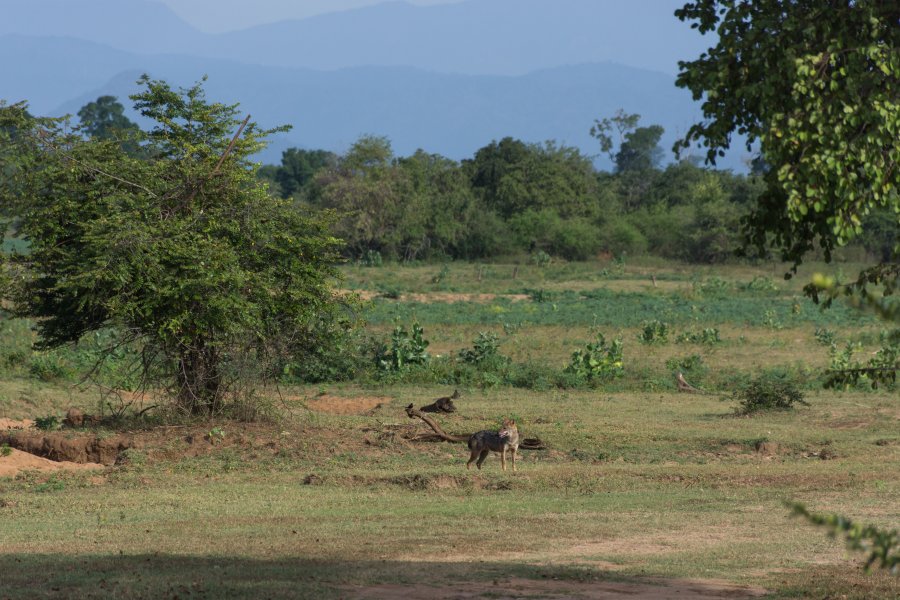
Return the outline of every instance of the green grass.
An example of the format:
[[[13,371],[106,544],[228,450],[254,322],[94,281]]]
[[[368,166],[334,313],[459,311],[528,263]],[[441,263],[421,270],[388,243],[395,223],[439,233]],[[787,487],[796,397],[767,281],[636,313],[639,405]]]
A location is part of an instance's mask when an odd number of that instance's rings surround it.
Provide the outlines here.
[[[478,475],[465,472],[465,448],[443,443],[410,443],[382,434],[407,424],[401,406],[436,396],[443,390],[401,386],[389,391],[393,398],[371,417],[297,413],[293,419],[274,428],[221,424],[229,443],[196,457],[175,458],[186,444],[181,433],[157,437],[144,448],[145,462],[111,469],[98,487],[84,475],[26,477],[0,482],[0,528],[4,541],[0,563],[22,560],[4,594],[20,598],[36,590],[31,578],[44,568],[54,572],[40,583],[60,588],[60,597],[89,597],[101,576],[123,594],[165,594],[165,585],[199,585],[210,594],[291,596],[286,582],[314,584],[308,597],[340,595],[339,585],[416,581],[437,562],[437,581],[479,580],[577,567],[571,576],[629,578],[644,576],[723,579],[781,589],[783,570],[815,571],[840,565],[852,572],[856,560],[820,531],[789,518],[782,500],[801,500],[818,510],[836,511],[886,526],[896,522],[897,478],[886,476],[900,467],[900,438],[896,434],[897,407],[889,396],[816,392],[809,408],[745,418],[733,417],[728,403],[714,398],[663,394],[615,394],[464,391],[458,414],[440,418],[449,431],[471,431],[492,424],[498,415],[517,413],[524,436],[540,436],[552,450],[524,453],[519,473],[501,472],[495,456]],[[778,445],[773,456],[758,454],[753,447],[761,439]],[[329,392],[350,396],[380,392],[339,386]],[[302,485],[303,478],[315,472],[323,485]],[[815,454],[827,446],[836,458],[822,461]],[[293,395],[316,394],[314,389],[297,389]],[[114,563],[126,567],[107,572]],[[266,449],[272,439],[279,449]]]
[[[493,298],[459,302],[375,300],[368,315],[368,334],[386,336],[393,317],[421,319],[433,355],[454,356],[486,329],[501,336],[500,352],[515,361],[561,371],[575,349],[594,339],[592,327],[625,341],[625,377],[595,389],[462,388],[457,413],[436,417],[450,433],[466,433],[493,426],[502,417],[515,414],[524,437],[541,437],[549,450],[523,452],[519,473],[500,472],[498,456],[489,457],[482,472],[466,472],[464,445],[406,440],[403,435],[425,427],[403,414],[408,403],[420,406],[453,390],[445,385],[377,382],[371,379],[282,389],[284,422],[253,425],[216,421],[130,432],[138,442],[126,461],[99,474],[25,474],[0,481],[0,598],[175,597],[352,597],[356,586],[428,583],[447,589],[468,581],[485,587],[516,577],[537,581],[642,583],[648,578],[720,580],[764,586],[776,598],[900,598],[900,582],[883,574],[863,575],[857,567],[864,560],[818,530],[788,516],[784,500],[803,501],[814,511],[842,513],[860,522],[897,527],[900,460],[896,390],[837,392],[820,390],[818,374],[828,364],[827,349],[815,341],[815,327],[832,329],[839,343],[857,338],[874,348],[880,325],[843,307],[822,314],[799,296],[799,281],[775,281],[779,289],[748,289],[749,282],[773,270],[736,266],[715,271],[647,261],[622,268],[600,263],[553,264],[543,269],[522,265],[512,281],[512,265],[487,265],[479,283],[473,265],[451,264],[443,282],[429,283],[441,266],[347,268],[347,287],[371,291],[390,287],[404,294],[495,293],[545,289],[554,296],[547,302]],[[27,323],[0,320],[0,417],[61,416],[71,404],[94,413],[100,394],[74,385],[75,375],[39,378]],[[730,391],[753,373],[787,369],[804,384],[809,407],[738,418]],[[721,344],[640,344],[640,323],[651,318],[668,322],[670,341],[687,330],[719,327]],[[383,405],[370,414],[336,415],[302,408],[323,393],[342,397],[381,396]],[[703,367],[685,376],[717,394],[676,394],[669,361],[700,355]],[[60,350],[57,358],[78,372],[92,354],[86,347]],[[216,426],[224,432],[213,446],[203,436]],[[303,484],[311,474],[319,485]]]

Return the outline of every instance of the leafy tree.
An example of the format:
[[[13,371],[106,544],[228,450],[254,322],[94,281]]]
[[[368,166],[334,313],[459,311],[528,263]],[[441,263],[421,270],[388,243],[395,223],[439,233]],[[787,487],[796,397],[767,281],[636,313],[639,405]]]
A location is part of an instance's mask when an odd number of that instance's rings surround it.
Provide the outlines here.
[[[625,139],[615,157],[616,168],[618,172],[631,172],[636,171],[641,172],[657,168],[663,157],[663,151],[659,144],[664,131],[660,125],[653,125],[648,127],[640,127],[626,134]]]
[[[705,146],[710,163],[723,154],[734,134],[746,135],[748,150],[758,144],[765,171],[766,190],[745,225],[748,241],[762,251],[772,242],[786,260],[797,262],[818,243],[829,260],[833,249],[862,234],[864,217],[880,206],[892,210],[896,228],[900,213],[897,191],[900,180],[900,146],[897,127],[900,120],[900,9],[897,4],[871,0],[848,2],[818,2],[811,0],[699,0],[687,4],[675,14],[703,33],[717,32],[718,42],[696,60],[681,63],[677,84],[691,90],[696,100],[703,100],[704,121],[693,126],[676,146],[684,149],[698,142]]]
[[[600,144],[601,151],[609,155],[610,159],[615,163],[615,156],[613,149],[617,141],[613,139],[612,134],[614,129],[617,134],[619,144],[623,143],[627,133],[635,129],[640,119],[640,114],[631,114],[625,113],[623,109],[619,109],[613,117],[608,117],[601,120],[596,120],[590,131],[590,135],[596,138]]]
[[[132,133],[147,151],[140,158],[129,155],[116,140],[86,139],[70,132],[66,119],[25,119],[23,106],[0,107],[0,131],[18,130],[14,153],[3,152],[0,167],[16,174],[0,182],[0,200],[25,191],[22,229],[31,241],[31,254],[16,258],[17,277],[11,294],[17,314],[36,319],[40,347],[54,347],[77,341],[88,332],[111,328],[116,332],[116,344],[138,344],[148,385],[167,384],[185,411],[206,415],[223,409],[245,381],[247,364],[253,375],[266,375],[278,351],[297,344],[322,342],[314,336],[323,315],[335,313],[337,304],[331,287],[339,241],[329,234],[327,221],[299,213],[290,203],[270,196],[255,178],[255,168],[249,157],[260,149],[268,132],[250,122],[242,130],[236,106],[207,102],[201,82],[187,89],[172,89],[167,83],[144,76],[139,82],[144,89],[132,97],[137,110],[155,125],[146,133]]]
[[[614,163],[616,176],[613,180],[626,211],[632,211],[645,204],[649,199],[650,190],[658,174],[657,169],[664,153],[658,144],[664,131],[661,126],[639,127],[640,114],[626,114],[621,108],[613,117],[595,121],[590,131],[591,135],[598,139],[602,151],[607,154]],[[619,140],[613,139],[614,133]],[[618,143],[618,150],[614,151]]]
[[[289,148],[282,153],[281,165],[275,171],[274,179],[279,184],[282,196],[286,198],[290,197],[307,186],[312,180],[315,174],[320,170],[327,167],[333,167],[336,163],[338,158],[334,153],[324,150],[307,150],[295,148]]]
[[[511,230],[519,237],[519,247],[542,251],[571,260],[586,260],[596,255],[603,245],[603,240],[598,227],[586,219],[578,217],[563,220],[555,211],[548,209],[537,211],[529,209],[510,218],[507,222]]]
[[[685,148],[698,141],[707,147],[707,159],[712,162],[727,148],[734,133],[746,135],[748,148],[758,142],[766,189],[743,224],[747,240],[762,256],[771,244],[796,266],[817,242],[830,261],[833,249],[862,235],[864,224],[877,227],[879,235],[892,239],[891,262],[900,254],[900,137],[900,102],[900,6],[875,0],[830,3],[780,0],[740,1],[700,0],[687,4],[675,14],[703,33],[717,31],[719,42],[695,61],[683,62],[677,82],[703,101],[704,122],[694,125],[676,147]],[[900,303],[887,299],[897,287],[900,265],[887,261],[861,273],[856,282],[846,285],[822,277],[805,289],[817,301],[823,291],[827,302],[840,294],[855,295],[888,319],[900,319]],[[881,300],[868,291],[872,286],[881,286]],[[890,222],[867,216],[888,213]]]
[[[84,132],[91,138],[105,140],[121,140],[129,144],[127,150],[133,154],[138,151],[138,146],[131,137],[139,130],[138,126],[124,115],[124,106],[113,96],[106,95],[98,97],[96,101],[86,104],[77,112]]]
[[[463,162],[469,171],[472,187],[488,208],[507,218],[529,209],[537,210],[552,209],[564,218],[579,216],[589,217],[597,215],[599,208],[596,201],[597,185],[592,163],[576,149],[549,142],[543,145],[527,144],[519,140],[507,137],[498,142],[494,142],[478,150],[473,159]]]
[[[422,205],[422,199],[416,195],[407,173],[396,166],[390,142],[384,137],[362,136],[339,161],[335,168],[319,171],[315,184],[318,189],[312,194],[318,207],[334,210],[339,216],[334,232],[346,241],[348,251],[352,256],[360,257],[371,251],[405,259],[414,258],[422,248],[426,233],[427,214]]]
[[[658,145],[665,129],[658,125],[652,125],[648,127],[638,127],[640,114],[628,114],[620,109],[613,117],[596,120],[590,131],[591,135],[598,139],[602,151],[608,154],[613,162],[617,173],[640,172],[658,168],[663,156],[663,149]],[[615,143],[611,134],[615,129],[619,138],[619,150],[613,154]]]
[[[723,154],[735,133],[747,136],[748,150],[758,143],[766,189],[744,224],[747,241],[763,253],[771,244],[796,266],[818,242],[829,261],[835,248],[863,235],[866,216],[884,209],[893,216],[893,261],[900,253],[900,196],[900,137],[900,4],[878,0],[820,2],[811,0],[695,0],[675,13],[703,33],[715,31],[719,41],[697,60],[681,63],[677,84],[691,90],[696,100],[703,100],[704,122],[694,125],[676,147],[686,148],[700,141],[706,148],[710,163]],[[887,319],[900,320],[900,302],[888,301],[900,277],[900,264],[887,262],[862,272],[856,282],[844,286],[821,276],[806,290],[816,301],[824,291],[828,302],[842,292],[859,298]],[[853,525],[848,519],[810,514],[802,508],[796,512],[846,535],[855,548],[873,548],[867,566],[878,560],[883,567],[895,568],[900,550],[897,534]],[[893,355],[893,365],[851,370],[845,377],[879,376],[889,380],[900,366]],[[870,292],[871,286],[882,286],[881,299]]]
[[[484,211],[476,199],[465,173],[457,162],[439,155],[417,150],[412,156],[398,160],[397,165],[408,177],[417,200],[413,203],[425,211],[425,235],[422,252],[433,255],[468,256],[465,250],[476,221],[482,218]]]

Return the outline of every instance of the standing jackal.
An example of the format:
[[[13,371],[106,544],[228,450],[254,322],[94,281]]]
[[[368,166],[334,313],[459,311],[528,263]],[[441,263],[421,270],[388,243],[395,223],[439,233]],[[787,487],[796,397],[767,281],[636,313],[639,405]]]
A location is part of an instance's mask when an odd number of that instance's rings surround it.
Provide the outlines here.
[[[519,435],[517,427],[514,421],[509,419],[504,419],[502,428],[498,431],[483,430],[475,433],[469,438],[468,445],[471,452],[470,458],[467,463],[467,469],[470,469],[472,463],[477,460],[476,466],[480,470],[483,462],[488,455],[490,451],[499,452],[501,456],[502,469],[506,471],[506,452],[508,448],[511,452],[513,471],[516,471],[516,454],[519,443]]]

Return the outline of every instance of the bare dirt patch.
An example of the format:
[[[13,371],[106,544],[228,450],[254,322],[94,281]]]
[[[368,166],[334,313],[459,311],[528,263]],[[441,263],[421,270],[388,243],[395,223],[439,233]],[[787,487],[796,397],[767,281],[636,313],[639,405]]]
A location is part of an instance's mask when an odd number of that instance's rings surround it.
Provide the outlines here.
[[[390,397],[374,396],[343,397],[328,395],[321,395],[306,401],[309,408],[316,411],[340,415],[364,415],[369,413],[381,406],[388,403],[392,400]]]
[[[548,599],[577,598],[610,600],[639,598],[651,600],[670,600],[674,598],[685,600],[745,599],[762,597],[767,593],[765,589],[753,586],[744,586],[713,580],[672,580],[641,583],[604,581],[586,582],[514,578],[504,581],[486,582],[466,582],[438,585],[416,584],[387,584],[357,588],[344,588],[350,598],[365,600],[397,599],[424,600],[476,599],[488,596],[497,599],[543,598]]]
[[[22,430],[34,427],[34,421],[29,419],[21,420],[15,420],[7,418],[0,418],[0,430]]]
[[[5,456],[0,453],[0,477],[14,477],[23,471],[29,470],[48,471],[78,471],[102,469],[105,465],[94,463],[77,463],[65,461],[60,462],[54,461],[15,449],[11,448],[9,454]]]
[[[0,444],[6,444],[14,449],[57,462],[65,461],[82,464],[91,463],[100,463],[104,465],[113,465],[121,453],[133,445],[132,440],[125,436],[116,436],[104,438],[95,436],[79,437],[68,437],[62,433],[43,434],[29,432],[15,433],[0,434]]]

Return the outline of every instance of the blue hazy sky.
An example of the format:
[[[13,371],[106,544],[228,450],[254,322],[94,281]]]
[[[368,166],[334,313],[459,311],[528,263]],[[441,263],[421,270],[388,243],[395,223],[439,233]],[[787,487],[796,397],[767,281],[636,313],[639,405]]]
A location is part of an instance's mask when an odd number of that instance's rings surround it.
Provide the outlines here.
[[[183,19],[198,29],[211,33],[216,33],[246,28],[251,26],[288,19],[298,19],[325,13],[346,10],[384,2],[386,0],[161,0]],[[405,0],[411,4],[428,5],[452,3],[461,0]],[[653,3],[659,0],[648,0]],[[634,0],[620,0],[626,2]]]

